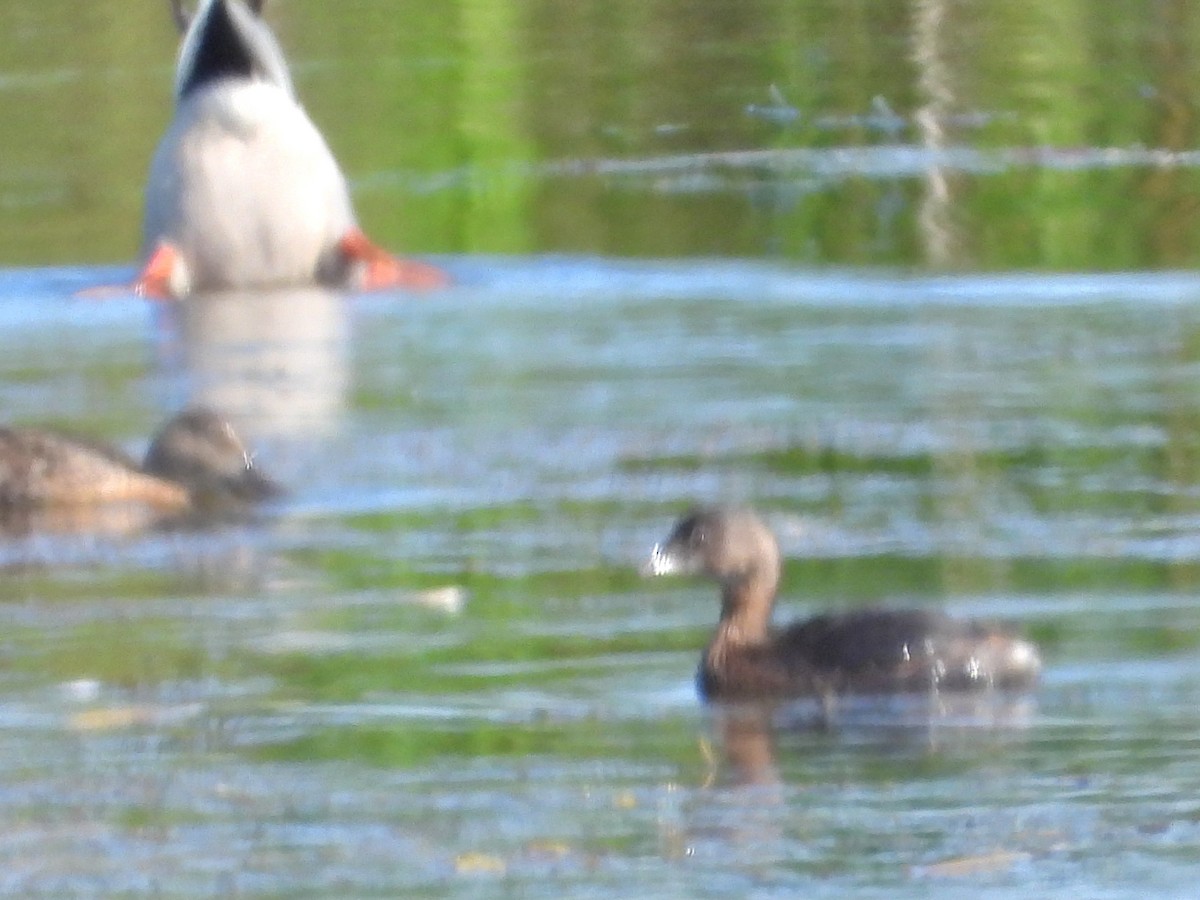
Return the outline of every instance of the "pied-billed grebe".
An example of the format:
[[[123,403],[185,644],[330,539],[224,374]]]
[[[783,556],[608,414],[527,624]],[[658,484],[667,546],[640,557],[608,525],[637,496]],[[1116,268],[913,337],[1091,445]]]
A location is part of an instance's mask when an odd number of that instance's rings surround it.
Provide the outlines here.
[[[651,574],[702,573],[721,584],[722,601],[719,625],[702,658],[697,681],[704,698],[716,700],[780,699],[806,697],[827,698],[841,693],[878,694],[1029,688],[1037,679],[1041,663],[1035,646],[996,627],[919,609],[870,609],[821,615],[780,629],[772,629],[770,621],[780,575],[780,554],[774,535],[754,512],[744,509],[717,507],[694,510],[678,522],[665,542],[656,545],[645,568]]]
[[[184,34],[176,76],[174,118],[157,149],[147,183],[143,232],[143,270],[134,287],[143,294],[174,298],[193,291],[318,284],[375,289],[393,287],[434,287],[447,283],[444,274],[435,267],[395,258],[369,241],[357,225],[346,181],[325,140],[295,98],[287,64],[272,32],[260,17],[265,0],[202,0],[193,17],[183,11],[180,0],[171,0],[176,20]]]
[[[85,506],[110,503],[141,504],[167,513],[228,502],[264,500],[281,492],[277,485],[254,466],[252,458],[227,420],[212,410],[192,407],[170,419],[155,437],[141,466],[125,454],[105,444],[51,430],[35,428],[0,428],[0,510],[55,506]]]

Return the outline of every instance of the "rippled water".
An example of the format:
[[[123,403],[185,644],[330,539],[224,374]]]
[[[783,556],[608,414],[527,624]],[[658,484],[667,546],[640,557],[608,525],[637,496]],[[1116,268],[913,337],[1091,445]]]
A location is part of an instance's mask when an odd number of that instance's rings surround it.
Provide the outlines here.
[[[347,169],[364,224],[385,246],[433,255],[455,276],[454,288],[428,297],[341,297],[315,291],[208,297],[177,307],[75,298],[76,289],[130,277],[146,162],[169,113],[170,19],[124,1],[0,3],[0,404],[5,422],[62,424],[140,451],[157,425],[185,402],[200,399],[227,409],[290,494],[252,520],[209,531],[147,531],[126,520],[6,528],[0,540],[0,754],[0,893],[7,896],[860,897],[1193,896],[1200,832],[1200,564],[1200,258],[1194,81],[1187,76],[1200,36],[1188,4],[845,2],[377,2],[268,4],[307,106]],[[754,503],[777,529],[786,557],[781,615],[890,602],[1012,620],[1043,647],[1045,682],[1031,698],[841,705],[831,720],[802,705],[766,716],[701,706],[691,676],[718,609],[711,585],[639,579],[636,567],[686,505],[716,499]]]
[[[217,399],[234,413],[293,493],[259,520],[219,533],[28,535],[5,543],[1,610],[6,650],[0,735],[8,765],[0,786],[0,890],[13,894],[152,893],[705,896],[1083,893],[1096,896],[1187,895],[1200,828],[1196,657],[1197,332],[1200,279],[1187,275],[950,278],[821,272],[748,263],[655,264],[560,258],[488,260],[446,260],[460,286],[437,297],[340,298],[320,294],[211,298],[176,311],[68,299],[71,287],[107,273],[48,269],[0,278],[7,329],[0,384],[10,418],[89,425],[136,451],[164,414],[189,396]],[[1047,677],[1034,699],[955,706],[849,707],[823,726],[803,707],[768,721],[703,709],[690,679],[717,606],[708,585],[639,580],[634,568],[688,502],[716,498],[753,501],[771,518],[786,551],[786,614],[884,600],[1016,620],[1044,647]]]

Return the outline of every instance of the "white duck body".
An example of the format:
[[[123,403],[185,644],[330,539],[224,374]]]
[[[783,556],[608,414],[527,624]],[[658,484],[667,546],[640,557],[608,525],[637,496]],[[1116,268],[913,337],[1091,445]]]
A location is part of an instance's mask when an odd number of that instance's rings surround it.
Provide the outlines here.
[[[143,234],[143,259],[149,259],[161,246],[170,245],[177,257],[169,280],[173,293],[287,285],[344,283],[351,273],[338,241],[357,227],[345,179],[325,140],[295,98],[283,54],[267,26],[239,0],[202,0],[183,41],[176,74],[176,113],[154,156],[147,185]]]

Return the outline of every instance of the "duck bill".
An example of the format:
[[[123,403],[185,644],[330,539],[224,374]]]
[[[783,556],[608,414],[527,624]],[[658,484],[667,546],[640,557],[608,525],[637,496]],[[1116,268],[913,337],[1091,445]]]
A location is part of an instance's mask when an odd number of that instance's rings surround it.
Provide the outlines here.
[[[237,476],[226,480],[224,487],[228,495],[240,501],[255,502],[264,501],[279,497],[284,493],[282,486],[272,479],[261,473],[256,467],[250,466]]]
[[[197,510],[207,513],[222,513],[245,508],[280,497],[286,492],[277,482],[261,473],[255,467],[249,467],[237,473],[205,479],[203,483],[192,486],[192,500]]]
[[[650,556],[641,566],[640,571],[642,575],[650,577],[675,574],[688,574],[693,568],[687,560],[672,550],[669,544],[656,543],[652,549]]]

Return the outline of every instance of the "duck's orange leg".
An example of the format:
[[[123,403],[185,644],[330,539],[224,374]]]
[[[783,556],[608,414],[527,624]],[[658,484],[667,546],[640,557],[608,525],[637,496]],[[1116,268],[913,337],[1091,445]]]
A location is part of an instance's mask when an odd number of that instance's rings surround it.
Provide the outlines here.
[[[339,249],[348,261],[361,263],[364,267],[364,276],[361,286],[364,290],[378,290],[390,288],[429,289],[444,287],[450,284],[449,276],[441,269],[432,265],[396,257],[369,240],[360,229],[355,228],[347,232],[339,242]]]
[[[175,299],[180,292],[177,278],[182,270],[182,259],[176,247],[166,242],[160,242],[156,247],[133,284],[134,291],[138,296],[163,300]]]
[[[136,279],[132,283],[116,285],[104,285],[83,289],[75,293],[76,297],[88,299],[103,299],[131,294],[156,300],[169,300],[177,298],[182,269],[182,260],[177,250],[170,244],[163,242],[158,245]]]

